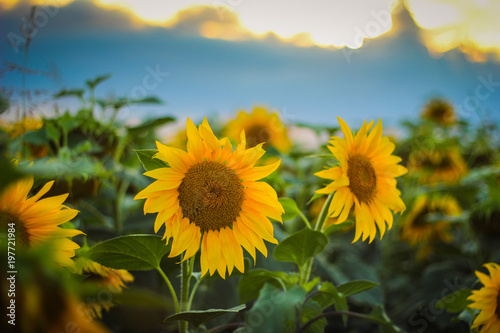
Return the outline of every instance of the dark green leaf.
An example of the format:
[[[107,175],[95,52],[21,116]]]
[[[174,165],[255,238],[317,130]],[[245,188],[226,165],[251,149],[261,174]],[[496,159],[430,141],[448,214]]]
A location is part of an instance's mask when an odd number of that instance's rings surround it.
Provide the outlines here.
[[[137,270],[151,270],[159,267],[162,257],[170,251],[170,245],[166,245],[160,236],[143,234],[137,234],[117,237],[97,244],[90,248],[86,254],[88,258],[99,263],[104,266],[116,269]]]
[[[311,203],[315,200],[323,196],[324,196],[324,194],[316,193],[314,193],[314,194],[308,202],[307,204],[309,205]]]
[[[447,312],[453,313],[457,313],[465,310],[468,305],[473,302],[467,299],[472,293],[472,289],[461,289],[447,295],[440,300],[435,306],[438,309],[446,309]]]
[[[219,316],[229,313],[237,313],[245,309],[247,307],[243,304],[229,309],[219,309],[197,310],[187,311],[178,313],[170,316],[165,319],[164,322],[169,322],[181,320],[185,320],[191,323],[196,327],[197,327],[203,323],[208,321]]]
[[[367,319],[380,325],[380,327],[381,331],[389,333],[398,333],[403,332],[400,328],[395,325],[387,315],[383,306],[381,305],[376,305],[368,316]]]
[[[247,272],[240,280],[238,287],[238,293],[240,302],[245,303],[257,298],[261,289],[267,282],[278,288],[289,288],[298,283],[299,277],[295,274],[289,274],[279,271],[270,271],[263,269],[254,269]]]
[[[130,104],[162,104],[162,101],[156,97],[154,96],[146,96],[146,97],[138,99],[132,100],[130,100]]]
[[[4,156],[0,156],[0,170],[2,170],[2,172],[0,172],[0,193],[2,193],[4,189],[5,188],[10,184],[20,179],[23,175],[22,170],[20,170],[12,165]]]
[[[167,163],[161,160],[154,157],[154,155],[158,152],[157,150],[149,149],[145,149],[143,150],[134,150],[143,166],[146,171],[150,171],[158,168],[162,168],[169,167]]]
[[[316,302],[324,309],[333,304],[334,304],[336,311],[348,311],[348,307],[346,297],[343,293],[342,295],[333,284],[329,282],[324,282],[318,290],[320,292],[312,298]],[[345,326],[348,318],[347,315],[342,315],[344,324]]]
[[[172,117],[163,117],[161,118],[153,119],[145,122],[137,126],[131,127],[128,128],[129,133],[132,135],[136,135],[142,132],[146,131],[150,131],[156,128],[157,127],[173,121],[176,119]]]
[[[312,319],[317,317],[321,315],[323,310],[321,306],[314,301],[308,301],[304,306],[302,310],[301,321],[303,325],[304,325]],[[324,328],[327,324],[327,320],[324,318],[320,318],[322,319],[317,320],[313,323],[303,332],[310,333],[324,333]]]
[[[83,97],[84,91],[83,89],[75,89],[69,90],[63,89],[54,95],[55,98],[58,98],[70,96],[75,96],[81,98]]]
[[[99,84],[108,79],[113,75],[111,74],[106,74],[97,77],[93,80],[87,80],[86,83],[88,87],[92,89],[96,87]]]
[[[339,224],[333,224],[327,227],[325,231],[324,230],[325,235],[329,235],[336,232],[340,231],[345,230],[351,226],[354,225],[354,222],[349,220]]]
[[[281,289],[277,288],[270,284],[265,284],[260,293],[258,298],[251,309],[245,316],[245,321],[246,325],[252,328],[254,332],[264,333],[285,332],[295,332],[295,323],[297,319],[297,309],[304,301],[306,293],[304,289],[299,286],[295,286],[285,292]]]
[[[371,289],[379,285],[379,284],[371,281],[363,280],[357,280],[353,281],[350,281],[345,283],[338,286],[337,285],[337,290],[344,295],[347,296],[363,292]]]
[[[300,268],[311,258],[323,251],[328,242],[327,237],[321,232],[305,228],[295,233],[281,241],[274,249],[273,256],[276,260],[288,262],[294,262]]]

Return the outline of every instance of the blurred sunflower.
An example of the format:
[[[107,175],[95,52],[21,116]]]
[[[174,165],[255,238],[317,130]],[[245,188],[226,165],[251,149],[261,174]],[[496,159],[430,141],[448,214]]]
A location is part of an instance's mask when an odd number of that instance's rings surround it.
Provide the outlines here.
[[[29,198],[28,195],[33,185],[34,181],[33,177],[29,176],[9,185],[0,196],[0,227],[7,228],[8,224],[15,223],[16,244],[26,245],[32,247],[38,246],[43,244],[50,247],[54,255],[54,259],[62,266],[75,267],[73,262],[70,258],[74,256],[76,250],[80,246],[68,238],[84,233],[75,229],[65,229],[58,227],[60,225],[71,220],[78,214],[77,210],[64,206],[63,203],[69,195],[67,194],[40,199],[44,195],[49,191],[54,183],[54,181],[47,182],[37,194]]]
[[[422,118],[436,123],[440,125],[447,126],[451,125],[455,123],[457,117],[453,107],[450,103],[445,100],[438,98],[434,98],[429,100],[429,102],[425,104],[421,114]]]
[[[240,111],[235,119],[229,121],[225,127],[224,132],[227,137],[234,140],[238,139],[242,131],[245,131],[248,147],[254,147],[261,143],[272,146],[282,153],[288,152],[292,146],[289,138],[287,129],[281,121],[277,112],[269,112],[265,107],[254,107],[252,113],[248,113],[244,111]]]
[[[457,201],[452,197],[447,195],[443,196],[435,196],[421,195],[415,201],[410,212],[403,220],[401,238],[414,246],[421,246],[420,258],[426,257],[430,252],[432,243],[441,241],[446,242],[451,241],[452,237],[449,232],[450,224],[449,222],[442,220],[431,221],[433,215],[452,216],[456,216],[461,214],[462,210]]]
[[[125,286],[125,283],[133,282],[134,278],[127,270],[119,269],[114,269],[103,266],[96,262],[80,255],[75,261],[78,274],[89,276],[84,280],[95,283],[100,287],[108,289],[111,293],[120,293]],[[87,303],[87,310],[93,318],[102,318],[102,309],[109,310],[113,304],[111,301],[100,301],[96,300],[95,302]]]
[[[457,148],[446,148],[448,149],[425,150],[419,150],[411,152],[408,161],[408,169],[410,174],[417,174],[422,182],[425,184],[431,184],[440,182],[447,183],[454,183],[458,181],[467,174],[468,170],[466,163],[460,154]]]
[[[472,291],[472,295],[468,297],[468,300],[474,302],[469,305],[470,308],[480,310],[480,312],[475,318],[471,328],[474,330],[478,329],[479,333],[500,333],[500,266],[495,263],[487,263],[483,265],[487,268],[490,276],[478,271],[474,272],[484,286],[479,290]]]
[[[363,241],[370,237],[369,241],[372,242],[376,234],[377,225],[382,237],[386,229],[385,222],[391,229],[393,222],[393,216],[391,211],[400,212],[405,210],[405,206],[400,197],[400,192],[396,187],[395,177],[401,176],[407,172],[406,168],[398,164],[402,159],[391,154],[396,146],[386,137],[382,137],[382,124],[381,120],[368,134],[373,125],[373,121],[368,124],[365,122],[354,138],[349,126],[342,119],[338,118],[339,123],[345,138],[333,137],[328,148],[339,162],[338,166],[315,173],[319,177],[333,180],[331,184],[315,192],[325,194],[335,193],[328,211],[328,217],[338,217],[337,223],[344,223],[353,207],[354,211],[356,228],[354,243],[362,236]]]
[[[265,153],[261,144],[246,150],[245,133],[241,132],[241,142],[234,151],[228,138],[217,139],[206,118],[198,129],[188,117],[187,122],[187,152],[176,148],[169,147],[157,142],[159,152],[154,156],[168,163],[169,168],[161,168],[146,172],[144,175],[158,179],[136,195],[135,199],[146,199],[144,206],[144,213],[158,213],[154,226],[156,233],[164,223],[166,227],[164,236],[165,240],[173,239],[170,257],[175,257],[184,252],[183,260],[190,258],[201,248],[201,266],[202,276],[209,271],[211,276],[217,270],[224,279],[227,267],[229,276],[235,266],[241,272],[244,272],[244,262],[242,246],[255,258],[255,247],[267,257],[267,250],[263,240],[278,243],[273,236],[273,227],[268,217],[280,221],[284,211],[273,188],[266,183],[257,181],[276,171],[281,161],[259,167],[253,166]]]
[[[4,123],[0,125],[4,130],[4,131],[8,133],[11,138],[16,138],[22,135],[27,132],[35,131],[43,127],[43,120],[41,119],[26,116],[22,120],[12,123]]]

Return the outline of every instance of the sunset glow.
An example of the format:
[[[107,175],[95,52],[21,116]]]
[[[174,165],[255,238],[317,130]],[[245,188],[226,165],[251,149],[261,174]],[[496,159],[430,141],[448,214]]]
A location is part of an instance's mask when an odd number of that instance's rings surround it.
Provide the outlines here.
[[[272,34],[285,41],[300,46],[341,47],[360,48],[365,38],[376,38],[390,31],[393,27],[392,17],[395,6],[402,4],[398,1],[384,0],[329,1],[319,0],[312,0],[308,2],[277,0],[272,2],[260,0],[247,1],[241,0],[194,0],[172,1],[144,0],[92,0],[103,9],[119,9],[132,13],[136,18],[153,25],[173,27],[189,15],[201,15],[195,9],[203,6],[212,10],[210,17],[202,15],[195,18],[199,25],[193,30],[205,37],[232,40],[259,38]],[[437,57],[454,48],[459,48],[472,61],[484,61],[488,59],[488,54],[500,55],[500,0],[403,0],[416,23],[421,29],[421,36],[431,55]],[[30,3],[63,6],[75,0],[34,0]],[[0,8],[7,11],[15,6],[18,0],[0,0]]]

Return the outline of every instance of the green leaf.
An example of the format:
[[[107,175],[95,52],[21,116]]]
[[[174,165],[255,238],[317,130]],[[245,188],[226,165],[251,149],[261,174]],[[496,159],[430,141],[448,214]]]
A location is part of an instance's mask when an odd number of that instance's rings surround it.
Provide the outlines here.
[[[298,275],[294,274],[289,274],[279,271],[270,271],[263,269],[254,269],[247,272],[240,280],[238,287],[239,302],[246,303],[258,297],[259,293],[264,285],[268,282],[277,288],[289,288],[298,283],[299,279]]]
[[[294,332],[297,318],[297,309],[304,301],[306,293],[304,289],[299,286],[295,286],[285,292],[281,289],[279,289],[270,284],[265,284],[252,308],[248,312],[245,317],[245,321],[246,325],[252,328],[254,332],[264,333],[285,332]]]
[[[360,293],[371,289],[379,285],[379,284],[371,281],[365,280],[357,280],[353,281],[350,281],[345,283],[338,286],[337,285],[337,290],[344,295],[347,296]]]
[[[96,87],[99,84],[108,79],[113,75],[111,74],[107,74],[99,76],[98,76],[93,80],[87,80],[86,83],[88,87],[92,89]]]
[[[314,194],[308,202],[307,204],[309,205],[311,203],[315,200],[323,196],[324,196],[324,194],[316,193],[314,193]]]
[[[134,150],[143,166],[146,171],[150,171],[159,168],[164,168],[169,167],[167,163],[161,160],[154,157],[154,155],[158,152],[157,150],[149,149],[145,149],[143,150]]]
[[[292,219],[300,213],[300,211],[295,201],[291,198],[286,197],[282,197],[278,199],[280,200],[279,201],[282,205],[285,211],[285,213],[282,217],[283,221],[291,220]]]
[[[84,93],[84,90],[82,89],[75,89],[69,90],[63,89],[54,95],[54,98],[58,98],[70,96],[75,96],[79,98],[82,98]]]
[[[281,241],[274,249],[273,256],[276,260],[288,262],[294,262],[300,268],[311,258],[323,251],[328,242],[328,238],[321,232],[305,228],[304,228]]]
[[[314,301],[310,300],[304,306],[302,310],[301,321],[303,325],[310,321],[312,319],[317,317],[321,315],[323,310],[321,306]],[[326,318],[322,318],[317,320],[313,323],[303,332],[310,333],[324,333],[324,328],[327,324]]]
[[[312,298],[316,302],[324,309],[333,304],[334,304],[336,311],[348,311],[348,306],[346,296],[338,291],[336,287],[332,283],[328,282],[323,282],[321,286],[318,290],[319,293]],[[344,327],[347,323],[347,319],[348,319],[347,315],[343,315]]]
[[[166,318],[163,322],[169,322],[181,320],[186,320],[193,324],[196,328],[203,323],[220,316],[229,313],[237,313],[245,309],[246,305],[243,304],[229,309],[216,309],[200,310],[196,310],[181,312],[177,313]]]
[[[472,293],[472,289],[461,289],[449,294],[445,296],[435,305],[436,309],[446,309],[447,312],[453,313],[457,313],[462,311],[466,309],[468,305],[473,302],[467,299]]]
[[[12,183],[22,178],[24,174],[23,174],[22,170],[20,170],[12,165],[4,156],[0,156],[0,170],[2,170],[2,172],[0,172],[0,193],[2,193],[5,188]]]
[[[344,230],[347,230],[348,227],[354,225],[354,222],[349,220],[346,221],[339,224],[333,224],[327,227],[325,231],[324,230],[325,235],[329,235],[336,232]]]
[[[153,119],[145,122],[137,126],[131,127],[128,128],[129,133],[132,135],[138,135],[138,134],[146,131],[150,131],[157,127],[173,121],[176,119],[172,117],[163,117],[161,118]]]
[[[90,259],[99,263],[104,266],[116,269],[137,270],[151,270],[159,267],[162,257],[166,254],[170,252],[170,245],[166,245],[160,236],[143,234],[130,235],[117,237],[97,244],[90,248],[85,255]]]
[[[146,97],[138,99],[132,100],[130,100],[130,104],[162,104],[162,101],[158,98],[154,96],[146,96]]]
[[[387,315],[383,306],[379,304],[374,307],[372,311],[368,316],[367,319],[380,325],[380,327],[381,331],[389,333],[399,333],[403,332],[400,328],[395,325]]]

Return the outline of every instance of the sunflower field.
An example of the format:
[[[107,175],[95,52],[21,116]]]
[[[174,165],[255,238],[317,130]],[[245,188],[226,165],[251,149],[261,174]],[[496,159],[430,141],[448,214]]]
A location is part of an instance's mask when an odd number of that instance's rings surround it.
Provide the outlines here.
[[[7,96],[2,96],[3,114],[11,117],[1,123],[0,219],[2,264],[1,305],[8,313],[2,320],[2,332],[419,332],[500,332],[500,168],[498,127],[493,121],[472,125],[460,119],[449,101],[434,97],[422,106],[422,114],[401,124],[405,137],[385,136],[382,119],[350,124],[338,117],[338,127],[329,128],[282,122],[279,112],[263,105],[237,112],[233,118],[175,119],[169,116],[148,119],[131,127],[118,117],[121,109],[135,104],[160,103],[157,98],[103,100],[96,97],[95,88],[110,76],[101,76],[85,82],[85,88],[60,91],[54,98],[75,98],[80,103],[79,110],[58,112],[51,118],[11,110]],[[183,127],[161,138],[156,130],[175,121]]]

